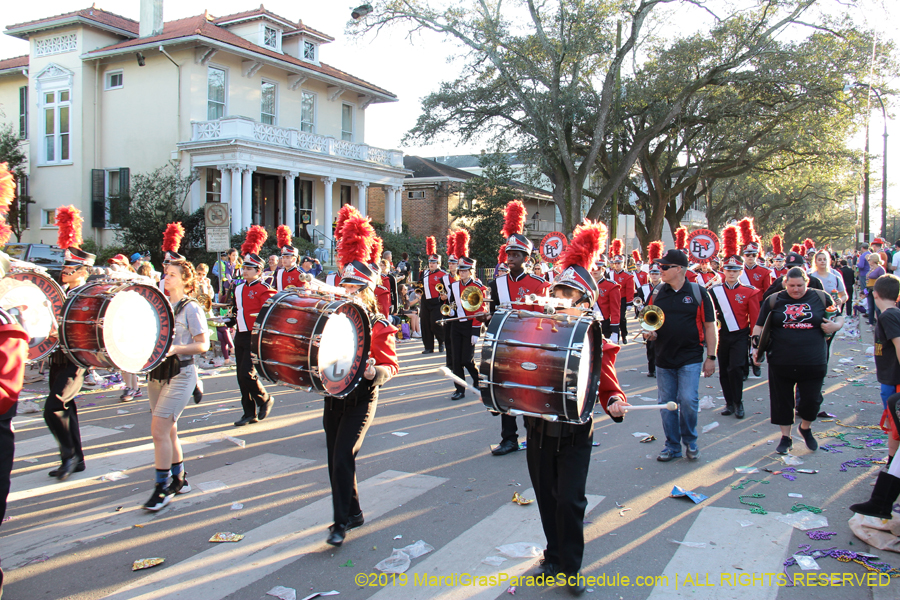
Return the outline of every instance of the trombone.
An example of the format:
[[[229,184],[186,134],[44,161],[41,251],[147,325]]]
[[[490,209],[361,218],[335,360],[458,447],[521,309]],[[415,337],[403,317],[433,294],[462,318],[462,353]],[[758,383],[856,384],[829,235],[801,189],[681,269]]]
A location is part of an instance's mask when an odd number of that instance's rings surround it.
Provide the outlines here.
[[[488,314],[488,312],[477,312],[484,306],[485,298],[480,288],[473,286],[469,286],[464,288],[460,295],[460,306],[467,312],[473,312],[474,314],[463,317],[440,319],[437,323],[442,325],[448,322],[472,319],[482,315]],[[457,305],[455,301],[448,305],[443,305],[441,309],[442,315],[447,316],[456,311]],[[446,312],[444,310],[445,307],[451,309]]]
[[[643,333],[656,331],[661,328],[665,320],[665,316],[663,310],[657,306],[653,305],[646,305],[640,311],[638,318],[642,330],[635,335],[634,340],[638,342],[638,339]]]

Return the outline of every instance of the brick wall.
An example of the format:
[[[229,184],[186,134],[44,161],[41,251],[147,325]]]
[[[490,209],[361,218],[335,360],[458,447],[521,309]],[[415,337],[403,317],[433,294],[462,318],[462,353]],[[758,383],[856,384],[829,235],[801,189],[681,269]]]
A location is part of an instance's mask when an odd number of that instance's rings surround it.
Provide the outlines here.
[[[401,193],[403,224],[407,226],[412,235],[424,237],[434,235],[441,247],[446,238],[446,234],[451,222],[449,211],[458,204],[458,195],[461,184],[454,182],[444,182],[436,190],[434,184],[422,185],[406,184]],[[369,186],[367,196],[367,207],[369,215],[373,221],[385,222],[385,190],[379,186]],[[425,191],[424,198],[409,199],[408,191]]]

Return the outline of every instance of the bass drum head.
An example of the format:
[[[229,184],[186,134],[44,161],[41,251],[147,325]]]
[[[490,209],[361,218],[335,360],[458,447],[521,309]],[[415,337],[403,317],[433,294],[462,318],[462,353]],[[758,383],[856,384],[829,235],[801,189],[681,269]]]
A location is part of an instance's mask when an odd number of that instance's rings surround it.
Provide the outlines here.
[[[162,362],[171,346],[174,329],[174,316],[168,302],[157,288],[145,285],[132,285],[114,295],[107,304],[104,315],[103,338],[104,347],[111,362],[123,372],[138,373],[149,371]]]
[[[60,342],[57,337],[50,338],[50,334],[57,331],[58,318],[61,313],[65,298],[62,288],[48,276],[35,272],[23,272],[10,273],[7,278],[0,280],[0,306],[18,320],[29,335],[28,362],[41,360],[50,354]]]
[[[318,350],[314,362],[317,367],[325,393],[330,396],[343,397],[350,393],[359,383],[365,370],[371,343],[371,334],[368,317],[362,308],[351,302],[342,302],[328,318],[318,335]]]
[[[602,366],[602,334],[598,324],[592,321],[584,330],[581,341],[583,345],[577,365],[576,390],[577,408],[578,414],[569,416],[569,420],[582,423],[587,421],[591,414],[598,395],[600,377]]]

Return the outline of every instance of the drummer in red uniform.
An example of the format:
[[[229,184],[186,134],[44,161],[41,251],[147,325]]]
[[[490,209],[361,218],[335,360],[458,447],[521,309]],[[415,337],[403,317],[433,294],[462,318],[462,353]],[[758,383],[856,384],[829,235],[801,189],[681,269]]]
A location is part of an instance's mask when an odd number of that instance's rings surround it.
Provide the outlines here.
[[[426,239],[426,251],[428,263],[428,267],[420,276],[419,284],[422,284],[423,293],[420,312],[420,325],[422,330],[423,354],[430,354],[434,352],[434,342],[437,337],[439,351],[444,352],[445,328],[436,322],[441,319],[441,306],[446,298],[446,288],[445,281],[448,273],[440,269],[441,256],[437,254],[435,237],[429,235]],[[438,285],[443,286],[443,291],[438,291]]]
[[[632,306],[636,289],[636,285],[634,276],[623,269],[625,258],[621,253],[622,246],[621,240],[613,240],[613,244],[610,251],[616,255],[611,256],[612,278],[621,287],[620,332],[620,344],[623,345],[627,344],[627,310]],[[616,249],[616,242],[620,243]]]
[[[372,332],[369,358],[370,362],[359,385],[343,398],[325,396],[323,426],[325,431],[334,518],[326,542],[335,547],[343,544],[348,530],[361,526],[365,521],[358,495],[355,460],[376,411],[379,388],[400,371],[395,346],[396,329],[381,314],[373,292],[379,275],[365,262],[370,258],[372,242],[375,232],[367,218],[356,212],[345,220],[342,240],[338,251],[339,262],[343,267],[341,282],[346,291],[365,307],[372,321]]]
[[[297,265],[298,249],[289,244],[287,244],[281,248],[281,268],[276,271],[274,278],[275,287],[276,291],[280,292],[290,287],[304,288],[308,286],[301,278],[302,274]]]
[[[622,287],[607,275],[607,258],[601,253],[594,263],[591,274],[597,288],[596,300],[592,307],[594,313],[598,314],[601,322],[601,329],[603,336],[615,344],[619,344],[620,336],[620,327],[622,304]]]
[[[242,426],[265,419],[272,409],[274,402],[259,379],[251,358],[251,332],[257,316],[264,303],[278,292],[261,282],[261,274],[265,263],[257,253],[266,239],[266,232],[262,227],[254,225],[248,231],[246,240],[241,248],[244,255],[242,270],[243,280],[234,287],[232,301],[232,316],[228,326],[238,326],[234,338],[237,380],[241,391],[242,417],[233,425]]]
[[[581,595],[585,590],[585,579],[580,573],[584,550],[584,527],[586,482],[590,463],[593,435],[593,422],[590,411],[584,424],[553,422],[533,417],[525,417],[528,434],[526,454],[529,473],[535,493],[547,544],[539,565],[527,575],[550,577],[566,586],[573,595]],[[596,300],[597,288],[589,270],[605,244],[606,228],[601,223],[582,225],[576,228],[572,241],[560,256],[558,263],[563,271],[552,285],[553,297],[571,300],[573,309],[559,309],[581,317],[580,308],[590,308]],[[621,422],[628,404],[616,377],[615,360],[619,347],[604,341],[601,348],[591,348],[603,353],[597,402],[615,422]]]
[[[773,253],[773,265],[771,271],[771,281],[773,282],[787,273],[788,269],[785,265],[786,256],[783,247],[783,238],[777,234],[772,237]]]
[[[471,276],[477,262],[473,259],[461,254],[458,258],[458,280],[451,283],[449,297],[452,307],[455,307],[455,313],[451,316],[460,319],[449,323],[449,342],[448,347],[452,352],[452,372],[461,379],[465,378],[464,370],[468,371],[475,387],[479,387],[479,374],[474,362],[474,349],[481,332],[481,322],[474,318],[465,318],[488,311],[483,305],[473,310],[466,309],[463,305],[463,294],[467,288],[474,288],[480,291],[483,299],[488,290],[476,279]],[[456,383],[456,392],[451,396],[451,400],[458,400],[465,397],[465,388]]]

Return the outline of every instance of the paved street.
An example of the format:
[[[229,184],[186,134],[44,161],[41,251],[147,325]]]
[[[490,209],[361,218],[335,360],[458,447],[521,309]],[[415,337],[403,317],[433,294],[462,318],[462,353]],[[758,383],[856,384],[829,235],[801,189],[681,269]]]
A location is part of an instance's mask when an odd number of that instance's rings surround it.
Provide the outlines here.
[[[533,499],[523,451],[500,457],[490,456],[489,446],[500,442],[500,424],[471,393],[462,402],[449,401],[454,386],[434,373],[444,355],[421,355],[419,340],[400,343],[401,372],[382,391],[377,413],[357,461],[365,526],[350,532],[344,546],[336,550],[323,542],[332,518],[319,396],[269,385],[277,403],[269,419],[240,429],[231,425],[241,414],[233,368],[208,372],[204,402],[188,407],[179,424],[192,491],[156,515],[139,508],[152,491],[152,446],[146,397],[124,405],[115,389],[87,392],[78,400],[88,469],[61,483],[46,474],[58,461],[55,444],[39,413],[18,415],[16,460],[7,521],[0,530],[0,556],[7,578],[4,599],[123,599],[263,600],[276,585],[296,589],[297,598],[334,589],[345,599],[507,598],[508,582],[473,581],[473,585],[424,585],[422,576],[524,574],[536,559],[509,558],[496,567],[481,561],[500,554],[495,547],[520,542],[544,546],[536,504],[520,506],[509,501],[515,492]],[[770,424],[766,378],[745,382],[746,419],[740,421],[703,409],[699,426],[719,425],[700,437],[700,461],[656,462],[664,436],[657,411],[632,412],[621,425],[598,416],[589,480],[584,575],[609,578],[607,586],[594,585],[585,597],[620,599],[883,599],[900,597],[900,578],[867,588],[862,565],[821,557],[817,573],[851,573],[863,582],[831,587],[783,587],[769,585],[801,544],[871,553],[900,568],[900,554],[872,550],[850,532],[848,505],[868,498],[877,466],[840,468],[846,460],[887,455],[883,445],[865,446],[879,432],[847,426],[878,424],[881,412],[871,357],[864,356],[872,335],[864,331],[864,343],[851,338],[835,340],[823,408],[842,421],[817,422],[813,431],[841,433],[854,445],[810,453],[796,435],[792,453],[817,474],[794,473],[795,480],[761,470],[785,468],[774,452],[778,429]],[[632,404],[656,403],[656,380],[647,378],[643,345],[629,343],[619,355],[618,374]],[[821,508],[835,537],[828,541],[810,540],[806,533],[776,520],[798,502]],[[397,549],[422,539],[435,550],[414,560],[404,577],[378,576],[375,565]],[[519,587],[516,598],[567,598],[565,590]],[[709,496],[701,504],[668,496],[674,485]],[[701,392],[723,405],[717,377],[701,381]],[[238,543],[213,544],[207,541],[218,531],[245,535]],[[132,573],[133,560],[164,557],[162,566]],[[738,496],[761,493],[755,500],[768,514],[753,514]],[[634,586],[638,576],[666,576],[654,585]],[[758,466],[760,473],[744,476],[734,471],[741,466]],[[744,477],[766,481],[748,483],[742,491],[730,489]],[[656,441],[640,443],[637,431],[656,436]],[[118,471],[128,477],[108,482],[102,477]],[[44,391],[46,384],[26,384],[26,390]],[[819,443],[842,444],[831,437]]]

